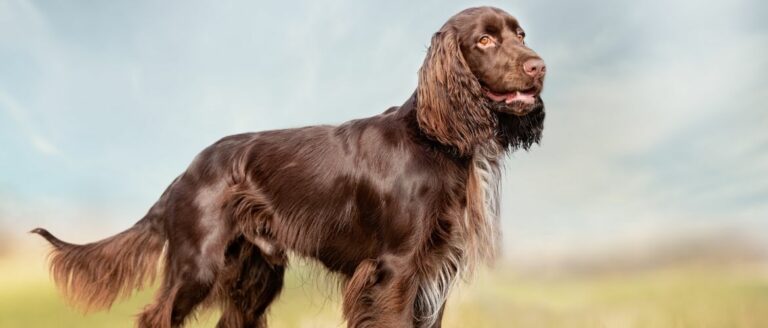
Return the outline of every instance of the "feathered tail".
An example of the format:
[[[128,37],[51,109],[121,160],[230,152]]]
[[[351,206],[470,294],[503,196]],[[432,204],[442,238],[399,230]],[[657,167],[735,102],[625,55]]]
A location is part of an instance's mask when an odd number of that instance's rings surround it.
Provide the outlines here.
[[[77,307],[85,311],[108,309],[119,298],[129,296],[134,290],[141,289],[154,280],[157,270],[157,265],[165,244],[166,239],[162,230],[152,226],[157,224],[151,212],[132,227],[118,234],[100,241],[82,245],[71,244],[60,240],[45,229],[39,228],[29,231],[44,237],[53,247],[50,256],[50,270],[55,283],[67,298]]]

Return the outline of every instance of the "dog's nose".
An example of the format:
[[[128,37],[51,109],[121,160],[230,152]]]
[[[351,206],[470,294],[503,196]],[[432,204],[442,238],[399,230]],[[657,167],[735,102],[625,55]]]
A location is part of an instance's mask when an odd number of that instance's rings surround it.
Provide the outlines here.
[[[523,67],[524,72],[528,75],[534,78],[541,77],[545,76],[546,70],[546,66],[543,60],[538,58],[534,58],[528,60],[524,62]]]

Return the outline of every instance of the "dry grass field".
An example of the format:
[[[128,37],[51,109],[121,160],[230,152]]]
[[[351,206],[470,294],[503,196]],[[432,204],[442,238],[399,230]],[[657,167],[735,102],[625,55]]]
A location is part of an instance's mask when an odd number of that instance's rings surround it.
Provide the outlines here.
[[[445,327],[724,327],[768,327],[768,271],[762,265],[719,265],[715,263],[684,264],[680,263],[649,269],[618,272],[598,272],[549,276],[526,273],[502,265],[477,277],[475,282],[458,290],[452,295],[445,320]],[[31,252],[27,257],[5,256],[0,259],[0,327],[132,327],[133,316],[150,300],[153,291],[144,291],[117,305],[110,312],[94,313],[84,316],[66,305],[50,281],[44,267],[43,254]],[[342,327],[337,294],[320,274],[304,265],[297,265],[289,272],[286,289],[270,313],[269,322],[271,327]],[[192,327],[214,327],[216,320],[216,312],[199,314]]]

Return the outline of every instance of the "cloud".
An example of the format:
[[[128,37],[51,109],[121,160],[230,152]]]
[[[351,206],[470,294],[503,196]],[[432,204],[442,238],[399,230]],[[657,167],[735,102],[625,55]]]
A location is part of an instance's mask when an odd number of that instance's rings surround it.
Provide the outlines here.
[[[140,213],[204,146],[227,134],[340,121],[372,115],[401,102],[410,95],[431,34],[454,12],[480,2],[388,2],[374,5],[341,0],[329,4],[302,1],[274,4],[244,2],[218,7],[204,1],[148,6],[116,1],[92,3],[81,8],[46,2],[0,0],[0,108],[24,137],[20,143],[40,154],[77,159],[63,170],[58,161],[32,163],[29,158],[9,163],[4,178],[27,200],[6,206],[46,206],[32,198],[55,199],[76,209],[129,203],[133,213]],[[566,249],[585,243],[626,240],[675,226],[686,228],[734,224],[750,228],[766,226],[768,190],[768,111],[768,81],[762,73],[768,70],[768,41],[765,22],[751,8],[764,5],[755,1],[717,1],[704,6],[692,1],[615,2],[546,0],[512,5],[501,1],[490,1],[518,16],[529,34],[529,44],[547,60],[549,73],[544,96],[548,112],[543,146],[526,153],[517,153],[507,162],[503,201],[506,242],[512,250]],[[105,215],[112,220],[131,220],[129,216]],[[14,140],[0,140],[0,145],[15,145]]]
[[[686,4],[665,5],[663,14],[651,9],[655,5],[620,3],[605,9],[616,14],[614,24],[571,23],[567,17],[558,27],[569,37],[559,37],[557,30],[541,36],[529,28],[531,34],[544,39],[541,52],[548,61],[548,85],[545,91],[548,113],[543,146],[527,154],[516,154],[508,164],[508,178],[505,182],[505,217],[508,244],[512,250],[568,249],[572,247],[647,239],[637,237],[667,230],[683,231],[696,228],[719,229],[723,227],[768,231],[768,186],[767,155],[768,98],[762,90],[768,89],[768,80],[760,73],[768,69],[768,38],[765,33],[747,33],[741,19],[747,12],[744,2],[728,3],[720,2],[693,15]],[[568,11],[567,16],[583,20],[590,15],[591,6]],[[637,19],[643,19],[642,30],[637,30]]]
[[[29,116],[28,111],[12,97],[3,90],[0,90],[0,107],[4,108],[6,113],[14,122],[20,131],[27,139],[30,145],[41,154],[51,156],[59,155],[62,153],[55,144],[39,132],[33,121]]]

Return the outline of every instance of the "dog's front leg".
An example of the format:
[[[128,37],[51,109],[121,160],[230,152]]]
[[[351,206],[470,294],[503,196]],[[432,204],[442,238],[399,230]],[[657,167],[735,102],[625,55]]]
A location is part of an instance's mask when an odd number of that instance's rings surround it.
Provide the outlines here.
[[[386,255],[377,259],[365,260],[358,265],[354,275],[350,278],[345,287],[343,298],[344,315],[350,328],[367,327],[414,327],[414,302],[418,287],[417,280],[415,276],[415,267],[409,257]]]
[[[443,303],[436,317],[436,319],[434,323],[429,327],[433,328],[441,328],[442,326],[442,320],[445,308],[445,303]]]

